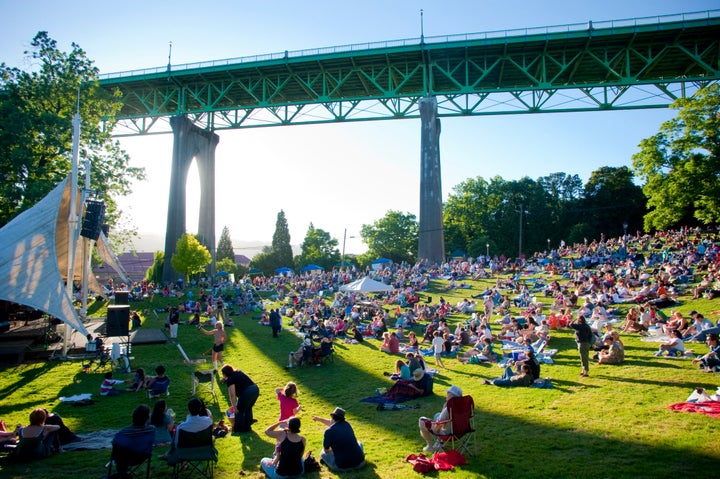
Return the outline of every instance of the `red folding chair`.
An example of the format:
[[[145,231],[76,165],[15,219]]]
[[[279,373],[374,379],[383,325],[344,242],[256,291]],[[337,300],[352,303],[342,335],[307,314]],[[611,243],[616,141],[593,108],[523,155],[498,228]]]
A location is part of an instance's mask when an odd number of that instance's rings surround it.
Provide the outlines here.
[[[476,434],[474,422],[474,401],[472,396],[467,395],[460,397],[453,397],[448,400],[447,404],[449,415],[449,419],[444,421],[437,421],[433,422],[430,431],[436,438],[436,445],[437,450],[445,451],[448,447],[464,454],[471,455],[476,454]],[[433,431],[443,431],[438,433]]]

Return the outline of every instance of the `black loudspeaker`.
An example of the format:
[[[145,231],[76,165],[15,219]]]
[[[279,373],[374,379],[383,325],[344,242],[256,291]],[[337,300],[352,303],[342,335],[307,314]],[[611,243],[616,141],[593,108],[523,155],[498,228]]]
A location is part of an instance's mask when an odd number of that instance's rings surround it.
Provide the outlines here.
[[[115,305],[129,305],[129,292],[127,291],[115,291],[114,294],[114,301]]]
[[[129,334],[130,310],[129,306],[125,305],[109,305],[107,308],[106,335],[107,337],[128,336]]]
[[[85,208],[85,212],[82,223],[80,235],[89,239],[96,240],[98,239],[104,219],[105,211],[105,206],[102,201],[94,200],[86,200]]]

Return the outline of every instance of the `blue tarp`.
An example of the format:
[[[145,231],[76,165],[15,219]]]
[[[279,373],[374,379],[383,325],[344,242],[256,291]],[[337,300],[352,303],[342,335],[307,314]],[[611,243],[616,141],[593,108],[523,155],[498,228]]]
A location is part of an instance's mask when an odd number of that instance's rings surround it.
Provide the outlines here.
[[[321,271],[325,269],[321,266],[314,264],[309,264],[301,269],[301,271],[305,272],[308,271],[314,271],[319,270]]]
[[[382,257],[372,262],[372,264],[379,264],[388,263],[392,263],[392,260],[387,258],[382,258]]]
[[[276,268],[275,273],[280,274],[294,273],[294,270],[288,267],[281,267],[277,269]]]

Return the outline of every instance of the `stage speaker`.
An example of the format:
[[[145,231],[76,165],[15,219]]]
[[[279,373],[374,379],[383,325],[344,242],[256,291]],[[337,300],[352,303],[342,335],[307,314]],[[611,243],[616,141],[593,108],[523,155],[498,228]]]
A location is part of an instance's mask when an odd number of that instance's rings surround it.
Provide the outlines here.
[[[96,240],[98,239],[102,226],[104,220],[105,210],[104,202],[96,200],[86,200],[84,217],[83,217],[80,235],[89,239]]]
[[[106,337],[129,336],[130,309],[128,305],[109,305],[107,308],[106,333]]]
[[[115,291],[114,294],[114,301],[115,305],[129,305],[129,292],[127,291]]]

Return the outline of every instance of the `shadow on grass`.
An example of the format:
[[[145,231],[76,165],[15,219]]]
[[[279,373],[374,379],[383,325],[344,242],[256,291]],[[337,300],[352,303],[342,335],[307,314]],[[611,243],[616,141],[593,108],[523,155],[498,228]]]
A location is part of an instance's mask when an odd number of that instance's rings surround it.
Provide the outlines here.
[[[27,367],[24,365],[17,366],[17,368],[24,368],[24,371],[20,375],[21,379],[5,386],[3,389],[0,389],[0,397],[6,397],[12,394],[16,391],[23,388],[52,369],[51,363],[47,362],[38,367]],[[2,372],[4,373],[9,369],[5,368]]]

